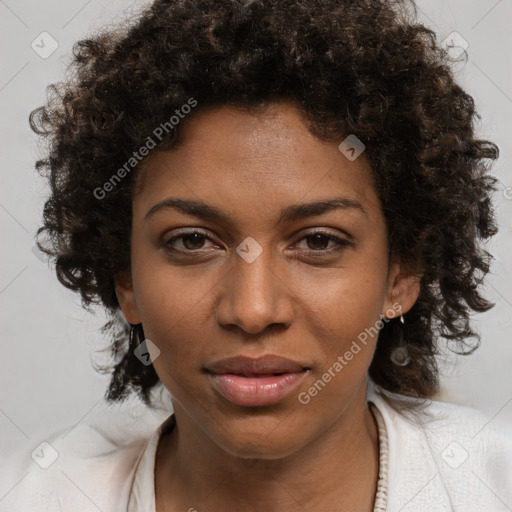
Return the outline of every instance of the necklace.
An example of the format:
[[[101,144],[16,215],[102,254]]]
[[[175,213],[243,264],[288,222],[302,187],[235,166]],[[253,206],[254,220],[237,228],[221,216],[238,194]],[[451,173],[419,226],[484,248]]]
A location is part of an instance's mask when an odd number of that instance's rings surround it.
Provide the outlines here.
[[[386,512],[387,506],[388,471],[388,440],[386,427],[382,415],[376,406],[370,401],[370,410],[374,417],[378,427],[379,447],[379,465],[377,489],[373,512]]]

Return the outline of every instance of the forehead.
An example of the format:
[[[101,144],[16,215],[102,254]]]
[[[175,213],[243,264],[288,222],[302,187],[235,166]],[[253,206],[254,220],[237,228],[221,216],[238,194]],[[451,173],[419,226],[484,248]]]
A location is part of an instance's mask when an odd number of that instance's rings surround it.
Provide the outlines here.
[[[147,157],[142,169],[135,201],[141,208],[149,209],[155,202],[163,200],[168,195],[192,198],[221,207],[231,207],[238,210],[251,208],[267,214],[275,204],[277,210],[286,204],[293,204],[342,195],[362,203],[369,209],[380,207],[374,186],[371,168],[363,154],[352,161],[339,151],[337,142],[325,142],[311,134],[301,113],[293,103],[277,103],[262,112],[252,113],[229,106],[223,106],[198,112],[190,119],[185,119],[180,126],[179,145],[168,151],[155,151]]]

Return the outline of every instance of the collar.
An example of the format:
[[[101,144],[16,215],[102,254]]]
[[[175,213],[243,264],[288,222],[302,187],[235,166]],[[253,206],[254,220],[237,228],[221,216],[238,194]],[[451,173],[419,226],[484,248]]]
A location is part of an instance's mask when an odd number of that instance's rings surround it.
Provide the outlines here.
[[[443,482],[442,474],[434,457],[430,442],[425,430],[427,424],[429,420],[428,399],[422,407],[420,400],[397,395],[394,399],[393,394],[385,392],[382,388],[370,382],[368,388],[368,401],[374,404],[382,415],[385,423],[388,436],[389,455],[388,460],[388,475],[387,510],[391,512],[399,511],[406,512],[433,510],[437,512],[452,512],[453,508],[448,492]],[[420,405],[417,409],[408,410],[409,405]]]
[[[453,512],[453,508],[423,425],[428,416],[428,412],[416,411],[407,411],[407,405],[418,403],[418,399],[403,397],[394,400],[392,395],[386,392],[369,380],[367,395],[367,401],[373,404],[382,416],[387,434],[388,448],[387,467],[382,469],[387,473],[387,511],[392,512],[398,511],[407,512],[430,510],[438,512]],[[155,495],[155,460],[158,443],[162,434],[175,427],[175,417],[173,413],[155,431],[138,459],[128,503],[127,512],[156,512]]]

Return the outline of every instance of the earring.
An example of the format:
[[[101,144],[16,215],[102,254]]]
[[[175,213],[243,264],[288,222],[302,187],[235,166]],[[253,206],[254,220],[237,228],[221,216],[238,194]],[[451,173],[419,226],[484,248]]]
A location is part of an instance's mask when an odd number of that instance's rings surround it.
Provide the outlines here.
[[[129,346],[132,347],[134,343],[136,343],[141,340],[140,339],[142,330],[142,325],[141,323],[137,324],[130,324]],[[135,340],[135,338],[136,337],[139,339]]]
[[[393,363],[398,366],[406,366],[411,360],[405,339],[405,331],[403,314],[401,313],[399,321],[394,322],[394,334],[398,342],[397,346],[392,350],[390,358]]]
[[[136,325],[130,324],[130,330],[129,341],[129,345],[130,347],[133,346],[133,342],[135,326]]]

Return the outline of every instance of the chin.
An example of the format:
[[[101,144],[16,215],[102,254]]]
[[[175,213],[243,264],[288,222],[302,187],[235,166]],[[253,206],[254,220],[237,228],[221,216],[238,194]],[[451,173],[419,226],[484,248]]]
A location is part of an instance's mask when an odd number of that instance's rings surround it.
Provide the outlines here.
[[[218,422],[225,428],[213,425],[215,432],[212,437],[223,450],[233,456],[245,459],[264,459],[268,460],[284,458],[296,452],[308,442],[304,429],[297,431],[289,428],[297,422],[292,421],[286,426],[286,419],[279,418],[263,419],[256,416],[252,418],[246,418],[242,421],[230,421],[225,419]]]

